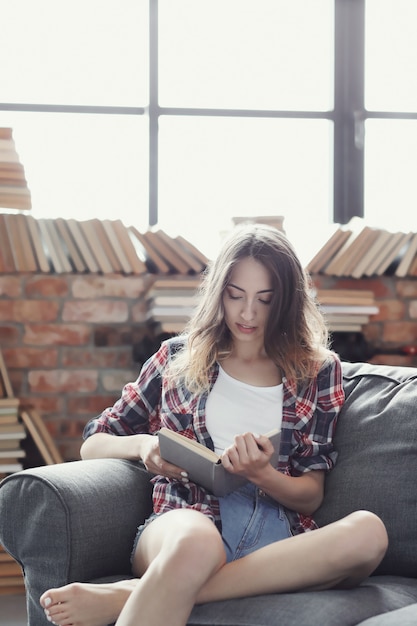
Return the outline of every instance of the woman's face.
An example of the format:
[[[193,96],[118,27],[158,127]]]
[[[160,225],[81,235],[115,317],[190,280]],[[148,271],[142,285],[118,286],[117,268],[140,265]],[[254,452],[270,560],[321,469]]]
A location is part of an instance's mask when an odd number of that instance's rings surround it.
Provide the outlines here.
[[[267,269],[259,262],[250,257],[248,257],[238,262],[233,270],[223,295],[223,302],[225,314],[225,321],[232,335],[234,341],[249,343],[256,342],[263,346],[265,328],[269,313],[273,293],[271,277]]]

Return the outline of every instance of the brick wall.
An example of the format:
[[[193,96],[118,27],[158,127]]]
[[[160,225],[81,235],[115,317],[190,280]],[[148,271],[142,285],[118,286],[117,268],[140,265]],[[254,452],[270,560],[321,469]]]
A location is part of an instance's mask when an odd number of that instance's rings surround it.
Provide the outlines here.
[[[149,275],[130,276],[2,274],[0,278],[0,344],[16,397],[37,407],[65,460],[78,459],[82,431],[87,421],[98,414],[118,398],[124,384],[136,377],[144,357],[155,339],[145,321],[147,308],[145,295],[155,278]],[[377,363],[417,366],[417,356],[404,351],[407,346],[417,346],[417,279],[399,279],[387,276],[359,280],[313,275],[313,281],[318,288],[344,288],[372,290],[380,310],[363,329],[364,338],[374,353],[368,360]],[[132,348],[143,345],[143,351]]]
[[[320,275],[312,275],[312,280],[316,287],[326,289],[339,288],[371,290],[374,294],[376,304],[379,308],[379,313],[370,317],[369,323],[363,327],[363,335],[373,354],[368,360],[375,363],[410,366],[417,366],[417,279],[409,278],[402,279],[392,276],[371,277],[358,279],[342,278]]]
[[[141,363],[134,360],[133,346],[153,336],[145,322],[147,309],[145,295],[153,280],[150,275],[133,276],[109,275],[66,275],[2,274],[0,278],[0,345],[16,397],[37,407],[65,460],[78,459],[82,431],[88,419],[95,416],[119,397],[123,384],[136,377]]]

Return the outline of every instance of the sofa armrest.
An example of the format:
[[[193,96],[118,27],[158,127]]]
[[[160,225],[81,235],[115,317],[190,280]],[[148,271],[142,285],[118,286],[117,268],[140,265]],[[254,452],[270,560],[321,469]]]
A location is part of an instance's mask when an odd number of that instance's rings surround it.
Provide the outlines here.
[[[63,585],[76,580],[87,581],[108,576],[113,577],[130,575],[130,557],[137,528],[152,511],[150,474],[137,463],[115,459],[98,459],[59,464],[25,470],[9,476],[0,484],[0,543],[22,566],[24,573],[30,626],[39,626],[47,623],[39,605],[39,597],[46,589]]]

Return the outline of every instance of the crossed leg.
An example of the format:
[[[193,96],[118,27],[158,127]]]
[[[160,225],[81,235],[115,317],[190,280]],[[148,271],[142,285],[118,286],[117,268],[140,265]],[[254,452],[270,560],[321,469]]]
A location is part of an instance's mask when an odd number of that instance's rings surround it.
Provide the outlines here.
[[[41,598],[41,605],[47,608],[50,621],[61,626],[104,626],[117,620],[117,626],[163,626],[167,623],[173,626],[185,626],[194,604],[261,594],[290,592],[305,589],[323,589],[335,587],[353,587],[373,572],[384,556],[388,542],[385,527],[378,517],[366,511],[359,511],[318,530],[288,538],[256,551],[236,561],[225,564],[225,555],[220,535],[210,520],[196,511],[183,509],[164,514],[149,525],[139,541],[133,564],[133,571],[140,579],[107,585],[89,585],[76,583],[47,591]]]

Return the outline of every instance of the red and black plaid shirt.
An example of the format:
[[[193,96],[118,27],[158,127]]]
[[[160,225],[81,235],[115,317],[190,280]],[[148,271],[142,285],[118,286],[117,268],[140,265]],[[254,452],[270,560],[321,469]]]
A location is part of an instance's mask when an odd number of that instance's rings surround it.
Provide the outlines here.
[[[158,351],[144,364],[137,380],[126,385],[120,398],[112,408],[105,409],[101,415],[88,423],[84,432],[85,439],[98,431],[120,436],[139,434],[149,434],[156,435],[162,426],[179,431],[212,449],[213,443],[206,427],[205,416],[205,406],[209,391],[198,394],[192,393],[183,385],[172,386],[163,375],[167,366],[180,346],[182,340],[174,338],[163,343]],[[296,476],[310,470],[331,470],[337,457],[332,442],[338,415],[344,401],[340,360],[335,354],[330,354],[319,370],[315,379],[300,390],[287,379],[283,379],[283,411],[280,454],[277,469],[287,474]],[[153,494],[154,513],[159,514],[178,507],[189,507],[201,511],[219,525],[220,520],[218,499],[194,483],[185,484],[160,476],[153,478],[154,485]],[[317,528],[313,518],[288,511],[294,534]],[[210,373],[210,390],[218,376],[217,364]]]

